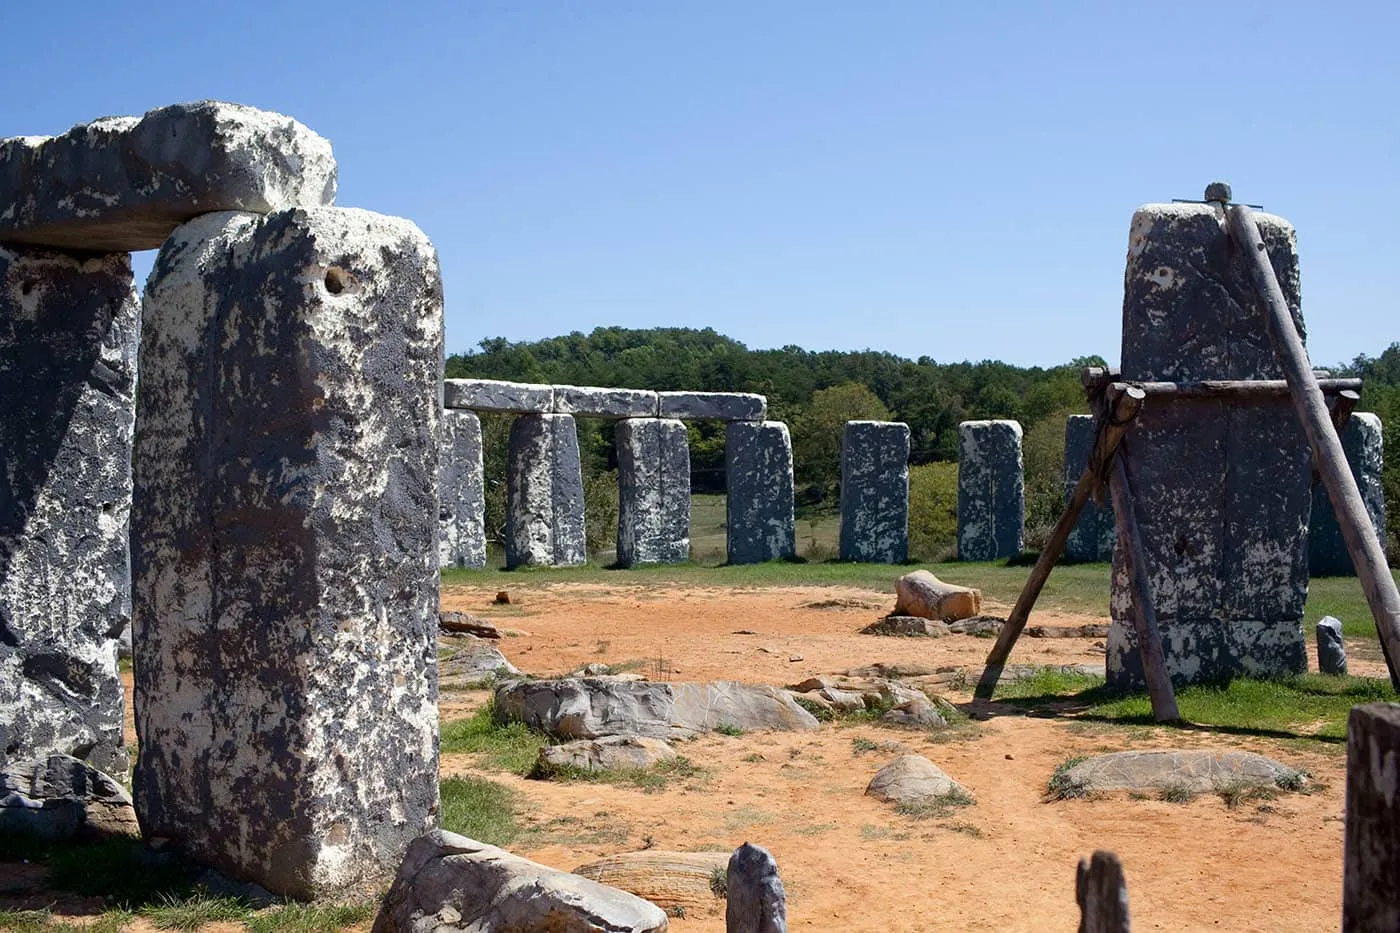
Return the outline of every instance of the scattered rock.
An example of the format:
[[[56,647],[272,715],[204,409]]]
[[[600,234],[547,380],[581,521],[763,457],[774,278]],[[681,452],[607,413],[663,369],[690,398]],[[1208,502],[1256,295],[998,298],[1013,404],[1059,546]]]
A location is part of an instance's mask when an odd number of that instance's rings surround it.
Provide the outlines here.
[[[802,603],[797,608],[803,609],[820,610],[846,609],[857,610],[878,610],[884,606],[878,601],[849,597],[843,598],[833,598]]]
[[[1089,623],[1076,626],[1051,626],[1041,625],[1031,626],[1026,629],[1024,634],[1033,638],[1107,638],[1111,625],[1106,623]]]
[[[907,615],[891,615],[882,618],[862,629],[861,634],[884,636],[923,637],[941,637],[949,634],[949,627],[947,623],[938,620]]]
[[[897,803],[953,797],[971,797],[965,789],[925,757],[907,753],[897,758],[879,771],[871,780],[865,793],[885,802]]]
[[[788,662],[793,663],[800,662],[804,660],[803,656],[799,654],[793,654],[788,657]]]
[[[131,798],[115,779],[72,756],[57,754],[46,757],[8,763],[0,773],[0,831],[20,833],[58,841],[72,839],[92,840],[116,837],[140,837],[140,831]]]
[[[439,624],[441,629],[448,632],[469,634],[480,638],[499,639],[501,634],[493,623],[459,611],[441,611],[439,615]]]
[[[882,721],[893,725],[925,727],[947,727],[948,721],[928,699],[914,698],[899,704],[884,713],[881,717]]]
[[[1086,791],[1116,791],[1127,790],[1148,791],[1174,789],[1196,793],[1207,793],[1229,786],[1298,787],[1306,780],[1303,773],[1259,754],[1242,751],[1215,751],[1207,749],[1163,750],[1118,752],[1089,758],[1067,769],[1060,778],[1062,783]]]
[[[905,574],[896,581],[896,606],[893,616],[909,616],[946,621],[953,621],[978,615],[981,610],[981,590],[942,582],[929,571],[921,570]]]
[[[470,635],[465,635],[460,641],[460,647],[454,647],[451,653],[438,659],[439,682],[444,686],[469,687],[475,685],[488,686],[501,679],[521,676],[521,671],[511,664],[495,646]]]
[[[981,637],[993,637],[999,634],[1005,620],[996,617],[988,616],[976,616],[951,623],[948,627],[950,633],[970,635]]]
[[[679,852],[656,850],[646,850],[609,856],[574,868],[574,874],[620,889],[645,899],[668,911],[699,911],[715,905],[717,898],[714,883],[716,872],[724,872],[730,855],[723,852]]]
[[[507,605],[511,604],[511,598],[508,591],[498,591],[492,603],[499,605]]]
[[[934,674],[942,670],[914,664],[887,664],[880,661],[870,665],[846,670],[842,675],[854,678],[898,678],[922,676]]]
[[[626,770],[640,770],[676,758],[676,751],[662,739],[621,735],[572,741],[561,745],[541,747],[535,771],[539,776],[548,776],[564,769],[576,769],[586,771]]]

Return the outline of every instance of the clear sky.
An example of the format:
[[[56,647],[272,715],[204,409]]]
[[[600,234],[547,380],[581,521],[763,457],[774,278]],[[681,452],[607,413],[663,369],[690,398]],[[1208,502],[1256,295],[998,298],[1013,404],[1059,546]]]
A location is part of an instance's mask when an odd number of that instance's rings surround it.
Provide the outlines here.
[[[1400,341],[1400,51],[1400,4],[1331,2],[921,2],[792,0],[595,0],[432,3],[10,1],[4,12],[6,91],[0,98],[0,135],[52,134],[100,115],[137,113],[172,102],[218,97],[291,114],[333,141],[340,168],[340,203],[412,218],[433,238],[443,262],[450,353],[495,335],[521,341],[604,325],[712,327],[755,348],[881,349],[907,356],[1051,365],[1094,352],[1117,361],[1126,234],[1133,209],[1143,202],[1200,197],[1208,180],[1229,180],[1239,200],[1262,204],[1297,225],[1312,359],[1321,366]]]

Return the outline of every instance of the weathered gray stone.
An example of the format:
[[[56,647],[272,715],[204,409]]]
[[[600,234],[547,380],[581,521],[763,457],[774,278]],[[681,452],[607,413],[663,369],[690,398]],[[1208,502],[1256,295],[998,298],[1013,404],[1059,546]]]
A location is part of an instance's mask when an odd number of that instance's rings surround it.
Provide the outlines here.
[[[1177,789],[1194,793],[1209,793],[1233,786],[1298,787],[1305,779],[1301,772],[1257,753],[1234,750],[1191,749],[1116,752],[1093,757],[1080,762],[1065,771],[1058,780],[1086,791],[1145,791]]]
[[[659,410],[658,393],[648,390],[558,385],[553,387],[553,412],[558,413],[603,418],[656,418]]]
[[[537,774],[547,776],[564,769],[575,769],[585,771],[630,770],[645,769],[676,757],[676,752],[665,740],[632,735],[615,735],[592,739],[584,739],[567,742],[560,745],[547,745],[541,748],[535,770]]]
[[[861,634],[903,637],[942,637],[949,634],[948,624],[940,620],[906,615],[888,615],[861,629]]]
[[[122,736],[123,692],[117,669],[117,639],[129,624],[131,608],[128,521],[131,499],[131,460],[139,313],[128,255],[81,256],[0,246],[0,464],[0,723],[0,762],[64,753],[79,757],[102,769],[124,774],[127,762]]]
[[[920,755],[906,754],[897,758],[879,771],[868,784],[865,794],[882,801],[892,803],[918,802],[922,800],[937,799],[971,800],[971,794],[928,759]]]
[[[725,852],[683,852],[648,849],[643,851],[616,853],[574,868],[575,874],[628,892],[653,903],[676,916],[685,916],[692,911],[708,911],[716,905],[717,894],[714,882],[716,874],[725,872],[730,856]]]
[[[684,392],[659,392],[659,417],[683,419],[761,422],[767,417],[767,402],[765,396],[745,393],[703,392]]]
[[[265,213],[296,207],[331,205],[336,191],[336,166],[329,142],[289,117],[232,103],[203,101],[164,107],[138,117],[109,117],[76,126],[57,137],[19,137],[0,140],[0,231],[0,241],[86,251],[119,252],[157,248],[178,224],[201,214],[229,210]]]
[[[446,408],[524,414],[540,414],[552,412],[554,403],[554,386],[481,379],[447,379],[444,385],[444,404]]]
[[[1022,466],[1022,428],[1018,422],[1007,420],[962,422],[959,429],[958,508],[958,557],[965,561],[986,561],[1015,556],[1023,550],[1024,486]]]
[[[391,874],[406,846],[434,821],[437,804],[438,459],[442,345],[442,290],[436,255],[426,237],[408,221],[357,210],[324,208],[259,216],[241,213],[209,214],[179,228],[161,250],[145,294],[132,533],[135,582],[135,718],[141,746],[134,792],[144,828],[232,876],[295,897],[334,891]]]
[[[572,566],[585,564],[587,555],[582,477],[577,433],[572,416],[555,414],[521,415],[512,423],[508,448],[506,562],[508,569],[524,565],[553,566]]]
[[[1376,414],[1358,412],[1351,415],[1341,435],[1344,451],[1376,534],[1384,550],[1386,542],[1386,523],[1385,498],[1382,482],[1384,447],[1382,423]],[[1313,487],[1309,539],[1309,572],[1313,575],[1355,575],[1354,565],[1346,548],[1337,519],[1324,485],[1320,482]]]
[[[1116,539],[1116,524],[1111,500],[1106,495],[1103,506],[1099,506],[1092,496],[1086,503],[1066,542],[1065,557],[1071,561],[1092,562],[1105,562],[1111,560]],[[1096,438],[1095,419],[1089,415],[1070,415],[1066,420],[1064,466],[1064,500],[1067,505],[1085,468]]]
[[[660,933],[668,928],[666,915],[659,907],[628,893],[573,874],[558,871],[490,846],[444,830],[434,830],[412,842],[372,929],[374,933],[610,933]]]
[[[1396,793],[1400,775],[1400,703],[1372,703],[1353,707],[1349,715],[1347,735],[1347,768],[1344,842],[1343,933],[1367,933],[1400,929],[1400,886],[1394,882],[1400,875],[1400,793]]]
[[[690,466],[687,431],[681,420],[647,419],[622,419],[615,428],[619,493],[617,561],[623,568],[645,563],[674,563],[689,560]]]
[[[727,516],[727,557],[730,564],[748,564],[795,556],[794,488],[792,449],[787,426],[780,422],[735,422],[726,426]]]
[[[520,676],[521,672],[490,642],[470,635],[464,635],[453,639],[453,648],[438,659],[438,676],[442,689],[492,686],[500,680]]]
[[[982,607],[982,595],[980,590],[941,581],[928,570],[919,570],[902,575],[896,582],[896,606],[893,615],[906,615],[947,622],[970,618],[980,614]]]
[[[921,696],[906,700],[892,707],[881,715],[881,721],[892,725],[926,728],[942,728],[948,725],[947,719],[937,705]]]
[[[775,859],[766,849],[746,842],[736,850],[730,858],[726,871],[726,933],[787,933],[785,892]]]
[[[1319,671],[1324,674],[1341,675],[1347,674],[1347,657],[1341,621],[1331,616],[1326,616],[1316,624],[1316,640]]]
[[[1123,444],[1168,671],[1177,684],[1240,676],[1284,676],[1307,670],[1302,615],[1307,592],[1307,525],[1310,508],[1310,452],[1289,398],[1258,401],[1189,399],[1146,405]],[[1220,208],[1211,205],[1174,204],[1145,206],[1134,214],[1125,279],[1121,376],[1126,380],[1281,379],[1247,267],[1224,228]],[[1111,606],[1113,622],[1106,658],[1108,683],[1117,689],[1143,684],[1131,613],[1131,587],[1122,553],[1115,554]],[[1296,319],[1299,297],[1294,229],[1280,218],[1257,213],[1264,242]]]
[[[485,502],[482,429],[479,418],[474,412],[448,409],[441,414],[441,446],[439,472],[439,492],[440,502],[438,547],[440,567],[481,568],[486,566]]]
[[[908,558],[908,493],[910,434],[908,425],[896,422],[852,421],[845,425],[842,444],[841,513],[839,552],[841,560],[879,563],[901,563]]]
[[[17,833],[52,840],[140,837],[140,831],[130,796],[114,778],[76,758],[66,755],[53,755],[25,761],[12,761],[0,771],[0,833]]]

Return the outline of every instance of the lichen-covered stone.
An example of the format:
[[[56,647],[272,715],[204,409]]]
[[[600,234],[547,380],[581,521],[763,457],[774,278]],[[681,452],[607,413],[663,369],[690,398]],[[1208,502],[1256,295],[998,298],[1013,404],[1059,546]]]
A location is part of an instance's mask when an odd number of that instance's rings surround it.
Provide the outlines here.
[[[1374,413],[1358,413],[1351,414],[1341,435],[1342,445],[1373,527],[1384,550],[1386,539],[1385,497],[1382,482],[1384,444],[1381,420]],[[1320,482],[1313,487],[1309,540],[1309,570],[1312,575],[1355,575],[1355,569],[1342,537],[1340,527],[1324,485]]]
[[[509,568],[525,565],[550,566],[572,566],[585,564],[587,555],[582,478],[577,432],[572,416],[559,414],[520,415],[512,424],[508,448],[506,563]]]
[[[658,394],[654,391],[623,388],[587,387],[562,385],[555,385],[553,389],[553,412],[600,418],[656,418],[658,410]]]
[[[687,430],[680,420],[646,418],[621,420],[615,428],[619,493],[617,561],[623,568],[645,563],[674,563],[689,560],[690,467]]]
[[[1315,632],[1318,658],[1318,668],[1321,673],[1335,675],[1347,675],[1347,659],[1342,622],[1335,617],[1326,616],[1317,623]]]
[[[0,762],[62,753],[81,758],[102,770],[122,773],[128,762],[122,739],[123,695],[116,664],[118,638],[130,623],[131,602],[128,527],[139,311],[128,255],[78,256],[33,249],[0,247],[0,466],[0,737]]]
[[[792,446],[787,426],[780,422],[735,422],[726,426],[727,515],[727,556],[730,564],[748,564],[795,556],[794,488]]]
[[[436,255],[427,238],[410,222],[357,210],[324,208],[259,215],[232,212],[203,216],[179,228],[160,251],[145,294],[132,533],[135,583],[135,703],[140,750],[134,794],[144,829],[240,880],[296,897],[327,893],[390,876],[408,844],[434,822],[437,805],[438,458],[442,348],[442,290]]]
[[[69,249],[114,252],[157,248],[178,224],[202,214],[230,210],[264,213],[296,207],[316,207],[333,203],[336,190],[336,166],[329,142],[290,117],[232,103],[203,101],[164,107],[137,117],[107,117],[76,126],[57,137],[28,136],[0,141],[0,241]]]
[[[1400,795],[1397,791],[1397,779],[1400,775],[1400,703],[1371,703],[1353,706],[1348,717],[1344,844],[1342,933],[1367,933],[1397,929],[1400,925],[1400,886],[1394,883],[1400,875]]]
[[[746,842],[734,851],[726,867],[726,933],[787,933],[786,897],[776,861],[766,849]]]
[[[549,413],[553,410],[554,398],[554,386],[547,385],[480,379],[450,379],[445,381],[444,392],[444,404],[446,408],[522,414],[536,414]]]
[[[51,840],[78,839],[88,841],[110,838],[140,837],[140,829],[130,796],[115,778],[72,756],[55,754],[27,760],[12,760],[0,769],[0,834],[26,835]]]
[[[1018,555],[1023,548],[1024,490],[1022,451],[1022,429],[1019,422],[1008,420],[962,422],[959,428],[958,508],[958,557],[965,561],[987,561]]]
[[[438,548],[440,567],[481,568],[486,566],[485,506],[482,428],[479,418],[473,412],[448,409],[442,413],[439,477],[440,511]]]
[[[842,444],[841,513],[839,552],[841,560],[879,563],[899,563],[908,558],[908,496],[910,429],[906,424],[896,422],[852,421],[845,425]]]
[[[768,410],[765,396],[747,393],[704,392],[659,392],[659,417],[683,419],[762,422]]]
[[[1111,500],[1106,494],[1102,507],[1091,496],[1084,506],[1066,541],[1065,555],[1068,560],[1086,562],[1105,562],[1111,560],[1116,540],[1115,517]],[[1096,438],[1095,419],[1089,415],[1069,415],[1066,421],[1064,467],[1064,502],[1068,504],[1085,468]]]
[[[1175,399],[1147,405],[1123,443],[1168,670],[1177,684],[1238,676],[1283,676],[1307,670],[1302,615],[1307,592],[1307,526],[1310,508],[1310,451],[1289,398],[1260,400]],[[1243,259],[1230,240],[1220,209],[1209,204],[1148,205],[1134,214],[1125,279],[1121,376],[1126,380],[1278,379],[1282,375],[1267,338],[1263,312]],[[1114,688],[1141,685],[1141,663],[1130,618],[1132,588],[1120,548],[1114,563],[1106,673]],[[1258,213],[1261,235],[1296,320],[1299,298],[1294,229],[1280,218]]]

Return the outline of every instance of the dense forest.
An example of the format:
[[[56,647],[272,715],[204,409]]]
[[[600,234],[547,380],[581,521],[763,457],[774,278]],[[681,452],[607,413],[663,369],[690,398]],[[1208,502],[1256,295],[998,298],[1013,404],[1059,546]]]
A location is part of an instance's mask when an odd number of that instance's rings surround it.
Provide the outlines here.
[[[997,361],[939,363],[925,356],[913,361],[885,352],[808,351],[796,346],[755,351],[710,329],[663,328],[643,330],[609,327],[531,342],[513,343],[501,338],[483,340],[475,351],[450,356],[445,367],[449,378],[475,377],[532,382],[676,390],[757,392],[768,397],[770,418],[787,422],[792,432],[799,507],[810,510],[832,507],[839,474],[839,442],[843,424],[850,419],[892,419],[910,424],[914,465],[956,461],[958,423],[969,419],[1012,418],[1025,428],[1028,540],[1033,546],[1057,517],[1060,501],[1065,415],[1088,411],[1079,380],[1083,366],[1106,364],[1100,357],[1082,357],[1051,368],[1019,367]],[[1336,375],[1360,375],[1366,382],[1359,410],[1378,412],[1385,424],[1388,523],[1392,538],[1400,533],[1400,346],[1397,342],[1376,357],[1360,356],[1351,362],[1330,367]],[[691,424],[693,484],[697,491],[720,491],[723,486],[723,434],[721,425]],[[604,423],[580,419],[580,437],[588,477],[597,477],[616,466],[610,433]],[[504,443],[487,442],[488,457],[503,457]],[[488,435],[505,429],[488,418]]]

